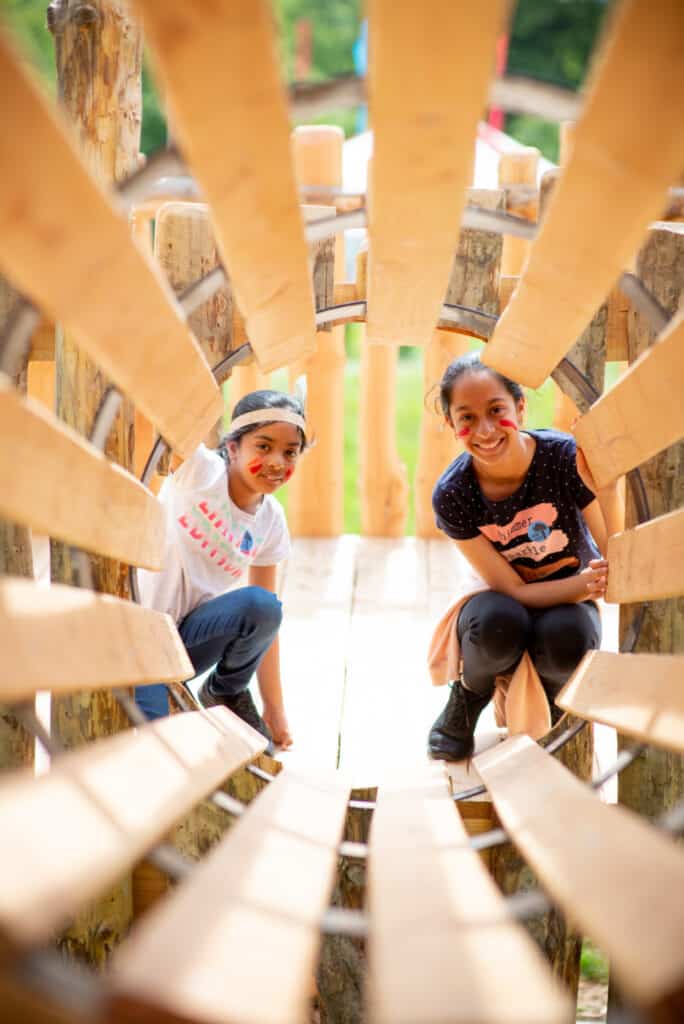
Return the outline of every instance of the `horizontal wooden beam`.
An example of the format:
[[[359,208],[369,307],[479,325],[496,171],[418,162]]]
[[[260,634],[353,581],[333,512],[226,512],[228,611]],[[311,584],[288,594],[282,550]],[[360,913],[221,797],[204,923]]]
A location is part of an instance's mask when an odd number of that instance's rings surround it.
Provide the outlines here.
[[[156,570],[162,569],[165,531],[164,509],[152,493],[130,474],[106,458],[103,453],[50,413],[42,403],[21,396],[1,374],[0,377],[0,515],[44,534],[85,549],[134,565]]]
[[[684,507],[636,527],[612,536],[608,545],[608,558],[610,569],[606,600],[622,604],[639,601],[657,600],[678,596],[684,593]]]
[[[601,487],[636,467],[684,436],[684,402],[682,398],[682,383],[684,379],[684,313],[667,328],[656,345],[645,352],[616,383],[611,390],[604,394],[578,422],[575,428],[576,438],[585,455],[597,485]]]
[[[475,758],[475,765],[489,791],[501,823],[553,900],[607,954],[621,990],[631,999],[644,1006],[652,1006],[671,997],[680,998],[684,984],[681,953],[684,930],[684,904],[672,895],[681,892],[684,885],[684,857],[680,846],[626,809],[609,806],[527,736],[518,736]]]
[[[522,279],[483,356],[486,363],[531,388],[541,385],[591,320],[625,266],[629,266],[650,224],[661,212],[667,188],[678,179],[684,164],[684,135],[672,131],[684,103],[684,78],[681,74],[681,41],[684,31],[684,7],[679,0],[666,0],[657,6],[645,0],[626,0],[614,14],[602,53],[598,58],[582,116],[577,124],[572,152],[559,180]],[[630,97],[630,117],[623,116],[626,95]]]
[[[200,800],[264,749],[266,740],[222,706],[205,711],[174,715],[62,756],[54,763],[49,773],[36,779],[27,774],[6,777],[0,786],[0,813],[3,823],[3,870],[0,876],[0,958],[52,939],[56,930],[132,865]]]
[[[179,0],[136,0],[163,89],[173,113],[174,130],[210,209],[219,251],[230,277],[250,341],[264,373],[312,354],[316,345],[313,298],[308,269],[308,259],[290,152],[290,125],[275,36],[273,13],[267,0],[216,0],[208,7]]]
[[[210,430],[223,411],[222,397],[174,298],[154,264],[134,243],[127,223],[87,171],[63,125],[0,32],[0,114],[4,128],[0,140],[0,268],[16,286],[51,318],[68,328],[85,351],[136,404],[174,449],[187,456]]]
[[[588,653],[555,701],[561,707],[580,717],[612,726],[622,733],[677,752],[684,752],[684,655],[648,654],[619,654],[601,651]]]
[[[477,122],[485,106],[495,48],[506,6],[501,0],[474,9],[448,0],[434,0],[427,8],[385,0],[372,0],[369,6],[369,22],[373,43],[370,52],[369,83],[370,111],[374,132],[374,150],[370,175],[368,311],[367,341],[424,346],[430,339],[437,324],[457,244],[466,188],[471,182]],[[459,59],[454,60],[453,42],[458,39]]]
[[[380,787],[371,827],[368,867],[368,907],[370,914],[369,967],[369,1020],[374,1024],[474,1024],[527,1024],[531,1021],[566,1022],[570,1014],[569,1001],[556,985],[540,954],[523,928],[512,922],[502,897],[477,854],[470,848],[469,839],[450,793],[442,766],[429,773],[417,768],[413,781]],[[486,973],[493,963],[510,967],[497,973],[496,985]]]
[[[308,780],[285,769],[258,797],[210,855],[172,895],[147,916],[115,956],[111,978],[113,993],[109,1020],[153,1019],[157,1022],[196,1021],[234,1021],[273,1024],[307,1019],[316,956],[320,943],[320,922],[328,905],[337,863],[337,850],[343,829],[349,790],[338,778]],[[201,936],[201,941],[188,944],[187,935]]]
[[[83,589],[56,584],[46,587],[31,580],[3,577],[0,581],[0,701],[15,702],[31,698],[38,690],[48,689],[58,694],[136,684],[178,682],[192,677],[194,670],[173,622],[169,616],[117,598]]]

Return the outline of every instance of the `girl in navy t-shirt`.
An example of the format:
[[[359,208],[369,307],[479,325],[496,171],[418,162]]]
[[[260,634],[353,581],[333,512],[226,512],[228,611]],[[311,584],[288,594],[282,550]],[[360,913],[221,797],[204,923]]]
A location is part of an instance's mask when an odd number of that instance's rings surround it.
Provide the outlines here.
[[[476,719],[493,695],[496,676],[512,672],[525,650],[529,652],[551,704],[553,722],[561,716],[552,701],[586,652],[600,644],[600,617],[594,600],[605,594],[609,564],[603,559],[609,534],[620,528],[621,506],[615,486],[597,493],[585,462],[572,437],[554,430],[522,430],[526,400],[521,387],[480,362],[478,355],[472,354],[456,359],[445,371],[440,387],[440,401],[444,417],[466,449],[441,476],[434,489],[433,506],[438,527],[453,539],[487,589],[470,597],[461,608],[456,625],[463,666],[463,678],[453,683],[448,703],[429,733],[430,756],[458,761],[472,754]]]

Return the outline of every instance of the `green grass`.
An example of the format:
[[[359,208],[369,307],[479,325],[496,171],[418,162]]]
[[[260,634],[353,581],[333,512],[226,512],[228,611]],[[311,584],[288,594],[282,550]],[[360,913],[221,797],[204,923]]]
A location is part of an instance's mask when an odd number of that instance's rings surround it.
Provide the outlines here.
[[[582,948],[580,964],[580,970],[583,977],[588,980],[594,982],[607,983],[609,976],[609,966],[608,961],[602,953],[589,940],[585,939]]]
[[[400,458],[407,466],[410,489],[407,534],[412,535],[415,531],[414,490],[413,486],[417,467],[420,423],[425,401],[421,351],[414,349],[402,349],[398,360],[396,428],[397,445]],[[344,532],[356,533],[360,531],[359,472],[359,437],[360,355],[364,327],[360,324],[349,324],[346,336],[347,362],[344,387],[345,398],[344,475]],[[532,428],[549,427],[553,422],[554,387],[550,380],[537,390],[527,390],[528,407],[527,425]],[[271,387],[287,390],[287,371],[279,371],[272,375]],[[617,377],[618,364],[608,364],[606,374],[607,387],[612,385]],[[277,492],[282,504],[287,510],[287,487]],[[480,344],[474,341],[472,348],[481,348]]]

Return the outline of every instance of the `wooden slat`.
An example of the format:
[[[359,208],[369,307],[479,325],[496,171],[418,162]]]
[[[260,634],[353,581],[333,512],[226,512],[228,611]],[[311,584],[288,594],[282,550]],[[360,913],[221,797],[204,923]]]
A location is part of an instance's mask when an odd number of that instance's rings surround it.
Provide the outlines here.
[[[164,550],[165,520],[162,506],[147,488],[70,428],[58,420],[39,402],[22,396],[12,388],[8,380],[0,375],[0,516],[30,527],[38,532],[127,563],[155,570],[161,568]]]
[[[649,225],[660,213],[668,186],[679,179],[684,161],[684,135],[672,128],[680,124],[684,98],[684,77],[681,73],[681,44],[684,37],[684,5],[678,0],[654,4],[647,0],[626,0],[617,10],[587,98],[584,114],[577,125],[572,153],[561,177],[533,249],[524,275],[486,349],[483,361],[531,388],[539,386],[580,335],[606,297],[624,267],[629,265]],[[624,116],[626,101],[630,116]]]
[[[598,486],[604,486],[680,439],[684,433],[684,405],[681,386],[684,379],[684,315],[680,315],[655,346],[644,353],[617,382],[612,389],[599,399],[576,424],[575,433]]]
[[[502,897],[476,854],[469,848],[467,835],[449,792],[442,768],[419,770],[413,782],[380,787],[371,827],[368,887],[371,922],[369,949],[370,983],[370,1020],[375,1024],[541,1024],[571,1020],[571,1004],[555,985],[542,957],[523,928],[510,922]]]
[[[561,707],[583,718],[612,726],[622,733],[671,750],[684,752],[684,655],[646,654],[620,654],[595,651],[587,654],[556,700]]]
[[[136,0],[164,91],[173,112],[174,131],[210,206],[218,247],[227,268],[260,367],[265,373],[313,353],[316,345],[312,295],[302,223],[290,154],[290,126],[273,29],[273,14],[268,0],[216,0],[210,6],[179,1]]]
[[[86,170],[65,130],[0,34],[0,116],[4,127],[0,143],[0,268],[18,288],[72,332],[84,349],[133,400],[175,449],[187,456],[222,414],[222,398],[169,289],[152,263],[134,243],[126,220],[115,211],[107,197]]]
[[[438,321],[458,240],[466,187],[471,184],[477,122],[485,106],[495,49],[506,4],[499,1],[475,6],[435,0],[425,5],[374,0],[368,5],[371,37],[369,91],[374,150],[371,172],[369,220],[370,244],[367,339],[372,342],[420,345],[427,344]],[[454,41],[458,39],[458,59],[454,59]]]
[[[608,545],[608,558],[610,569],[606,600],[610,602],[627,603],[646,600],[659,600],[684,594],[684,507],[637,527],[612,536]]]
[[[114,881],[199,800],[263,749],[266,741],[225,708],[213,708],[207,711],[175,715],[89,746],[55,760],[51,772],[37,779],[22,774],[0,784],[0,814],[3,824],[3,868],[0,878],[0,955],[48,940],[67,918]]]
[[[500,821],[550,894],[568,914],[606,953],[622,990],[638,1003],[651,1005],[681,990],[684,983],[684,904],[672,895],[681,893],[684,882],[684,852],[676,843],[625,809],[608,806],[527,737],[518,736],[476,758],[476,766],[490,792]]]
[[[335,777],[308,780],[284,770],[253,803],[223,841],[164,904],[151,913],[114,958],[114,1006],[112,1020],[151,1019],[158,1021],[230,1022],[234,1024],[286,1024],[306,1020],[316,955],[320,940],[320,919],[327,906],[333,881],[349,790]]]
[[[0,700],[18,701],[29,697],[39,689],[49,689],[55,694],[117,686],[158,682],[177,682],[192,677],[194,670],[172,620],[169,616],[108,595],[99,594],[83,589],[56,584],[46,587],[31,580],[3,577],[0,581]]]

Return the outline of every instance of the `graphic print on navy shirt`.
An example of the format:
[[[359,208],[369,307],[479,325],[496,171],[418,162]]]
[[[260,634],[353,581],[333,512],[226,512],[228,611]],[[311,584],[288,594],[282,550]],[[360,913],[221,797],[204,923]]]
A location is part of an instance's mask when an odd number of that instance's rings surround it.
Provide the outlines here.
[[[521,487],[509,497],[499,501],[491,501],[484,496],[473,468],[471,455],[465,452],[455,460],[438,481],[433,493],[433,506],[438,527],[455,540],[471,539],[480,533],[487,537],[526,582],[572,575],[600,555],[580,511],[594,500],[594,495],[584,484],[576,470],[576,445],[573,437],[553,430],[529,430],[529,434],[535,439],[536,447],[529,469]]]

